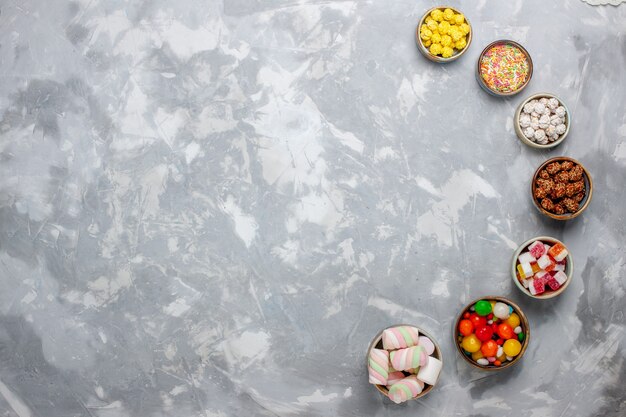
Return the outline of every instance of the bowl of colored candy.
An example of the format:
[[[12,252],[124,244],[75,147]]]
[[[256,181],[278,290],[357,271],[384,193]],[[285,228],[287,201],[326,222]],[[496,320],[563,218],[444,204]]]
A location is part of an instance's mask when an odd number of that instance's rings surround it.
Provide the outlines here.
[[[453,331],[454,342],[461,356],[471,365],[481,370],[494,371],[505,369],[519,362],[528,347],[530,332],[529,324],[525,315],[515,303],[503,297],[488,296],[476,300],[465,307],[456,321]]]
[[[441,351],[437,343],[429,334],[415,326],[400,324],[384,329],[373,340],[368,349],[367,358],[367,366],[370,383],[374,385],[378,391],[398,404],[406,401],[423,397],[433,389],[437,382],[443,365]]]
[[[555,220],[570,220],[581,214],[588,206],[592,198],[593,185],[591,177],[582,164],[574,159],[566,157],[555,157],[546,161],[536,170],[531,183],[531,194],[535,206],[541,213]]]
[[[573,272],[573,261],[571,255],[563,243],[553,237],[541,236],[529,240],[520,245],[514,254],[512,262],[512,277],[517,287],[528,296],[538,299],[548,299],[559,295],[569,286]]]
[[[554,147],[561,143],[569,133],[570,125],[570,119],[569,112],[565,104],[555,96],[547,93],[540,93],[531,96],[522,102],[517,108],[514,119],[514,128],[519,139],[525,144],[531,147],[545,149]]]
[[[446,63],[451,62],[461,57],[468,48],[472,39],[472,32],[470,23],[464,15],[456,9],[451,7],[436,7],[429,10],[424,14],[419,23],[416,32],[416,40],[418,48],[423,55],[432,61],[439,63]]]
[[[477,66],[477,79],[480,86],[491,95],[503,97],[515,95],[520,92],[528,85],[533,73],[533,64],[530,55],[526,49],[518,43],[510,40],[498,40],[490,44],[484,48],[478,59]]]

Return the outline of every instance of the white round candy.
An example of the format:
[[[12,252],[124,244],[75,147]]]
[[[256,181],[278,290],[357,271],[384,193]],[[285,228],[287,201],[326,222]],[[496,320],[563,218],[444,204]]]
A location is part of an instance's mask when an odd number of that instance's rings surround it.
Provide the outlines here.
[[[531,117],[536,117],[538,118],[540,116],[539,113],[538,113],[535,111],[534,110],[531,114]]]
[[[555,111],[555,114],[560,117],[564,117],[566,113],[566,111],[564,107],[563,106],[559,106]]]
[[[493,324],[493,320],[489,320],[486,322],[490,325]]]
[[[510,309],[508,305],[504,303],[500,302],[496,302],[496,303],[493,308],[493,312],[494,316],[500,319],[507,320],[510,316]],[[501,355],[496,355],[499,356]]]
[[[499,346],[497,352],[496,357],[500,357],[502,356],[504,352],[503,351],[503,347],[501,346]]]
[[[514,333],[517,334],[518,334],[522,332],[521,326],[517,326],[516,328],[515,326]]]
[[[530,127],[531,127],[535,130],[537,130],[539,127],[539,119],[536,117],[531,117]]]
[[[554,135],[556,131],[556,127],[552,125],[549,125],[545,130],[546,135],[549,136],[549,137]]]
[[[524,131],[524,136],[530,139],[534,137],[534,133],[535,133],[534,129],[531,127],[527,127]]]
[[[539,98],[539,102],[545,106],[546,104],[547,106],[548,100],[548,99],[544,97],[540,99]]]
[[[526,128],[526,127],[530,126],[530,117],[529,115],[524,113],[524,114],[521,115],[519,119],[519,123],[522,128]]]
[[[534,104],[532,101],[524,105],[523,110],[524,113],[529,114],[533,112],[534,110]]]
[[[489,365],[489,361],[485,358],[481,358],[477,360],[477,363],[480,365],[485,366]]]
[[[561,120],[559,116],[555,115],[552,115],[550,119],[550,124],[554,126],[561,124]]]
[[[535,111],[540,114],[543,114],[545,110],[545,105],[541,103],[537,103],[535,106]]]
[[[534,134],[534,139],[537,141],[541,142],[545,140],[546,138],[545,131],[540,129],[541,130],[536,130]]]
[[[509,361],[512,361],[513,359],[513,357],[507,356],[506,355],[506,359]]]
[[[556,126],[556,132],[559,136],[560,135],[564,134],[566,130],[566,126],[563,124],[559,124],[561,125]]]
[[[540,129],[546,129],[550,124],[550,118],[549,116],[544,114],[539,118],[538,125]]]
[[[551,110],[555,110],[559,105],[559,103],[557,99],[555,98],[550,98],[547,105]]]
[[[559,137],[559,136],[555,131],[555,134],[551,136],[550,135],[550,139],[552,142],[558,139]]]

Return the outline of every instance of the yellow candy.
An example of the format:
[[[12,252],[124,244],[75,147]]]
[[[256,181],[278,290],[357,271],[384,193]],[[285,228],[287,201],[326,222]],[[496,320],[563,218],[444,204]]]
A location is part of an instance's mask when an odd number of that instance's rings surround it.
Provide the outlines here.
[[[506,356],[513,357],[517,356],[521,351],[522,346],[521,345],[521,344],[518,340],[514,339],[510,339],[506,341],[505,341],[503,345],[503,350]]]
[[[494,307],[496,303],[497,302],[492,300],[490,301],[489,301],[492,307],[492,311],[493,311],[493,307]]]
[[[425,24],[428,24],[430,22],[435,20],[430,16],[427,16],[425,19]]]
[[[464,23],[465,21],[464,15],[462,14],[456,14],[454,17],[454,22],[458,25],[460,25]]]
[[[444,46],[442,49],[442,57],[447,58],[451,57],[453,54],[453,50],[452,48],[448,46]]]
[[[437,44],[441,42],[441,35],[438,33],[433,33],[432,37],[431,35],[431,40],[433,44]]]
[[[473,352],[471,356],[474,361],[478,361],[476,360],[483,358],[484,356],[481,351],[482,350],[477,350],[479,351]]]
[[[435,21],[439,22],[443,20],[443,13],[441,10],[437,9],[431,12],[431,16]]]
[[[443,16],[446,21],[450,21],[450,20],[454,19],[454,13],[451,9],[447,8],[446,8],[443,13]]]
[[[431,19],[430,21],[426,23],[426,26],[432,31],[434,31],[438,29],[438,25],[437,22]]]
[[[503,363],[506,361],[506,354],[503,353],[503,354],[495,359],[499,360],[502,364]]]
[[[432,31],[428,30],[430,29],[426,29],[422,31],[421,32],[420,36],[422,40],[428,40],[430,39],[432,35]]]
[[[440,34],[445,35],[443,34],[448,34],[449,30],[450,30],[450,26],[449,22],[445,21],[439,23],[438,27]]]
[[[518,314],[514,312],[515,313],[511,313],[511,315],[509,317],[505,322],[509,324],[513,329],[520,325],[520,319]]]
[[[443,47],[449,46],[452,44],[452,40],[450,36],[448,35],[444,35],[442,36],[441,37],[441,43]]]
[[[471,335],[464,337],[462,342],[462,346],[465,351],[472,353],[476,352],[481,349],[481,344],[482,344],[475,334],[471,334]]]
[[[442,53],[442,48],[440,44],[438,43],[433,43],[430,47],[429,52],[434,55],[438,55]]]
[[[470,26],[466,23],[462,23],[460,26],[461,31],[465,34],[467,35],[470,31]]]
[[[424,46],[427,47],[431,46],[431,42],[432,44],[431,40],[426,40],[428,41],[423,41]]]
[[[465,39],[464,37],[460,39],[455,43],[455,47],[457,50],[461,50],[465,48],[467,44]]]
[[[464,36],[462,32],[458,29],[455,28],[451,29],[450,35],[454,43],[455,42],[456,42],[461,39],[460,38]]]

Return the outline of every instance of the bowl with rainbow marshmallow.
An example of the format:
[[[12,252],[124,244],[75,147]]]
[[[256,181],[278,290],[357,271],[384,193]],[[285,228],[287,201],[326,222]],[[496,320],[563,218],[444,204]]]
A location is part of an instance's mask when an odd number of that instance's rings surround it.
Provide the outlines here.
[[[514,254],[511,265],[511,272],[512,278],[517,287],[525,294],[536,299],[547,299],[559,296],[570,284],[574,266],[572,257],[565,245],[557,239],[546,236],[540,236],[531,239],[521,244]]]
[[[428,333],[412,325],[401,324],[389,327],[380,332],[370,344],[367,355],[367,364],[369,383],[373,384],[377,390],[397,404],[423,397],[433,389],[437,383],[443,365],[441,351],[437,343]]]
[[[528,347],[530,332],[529,322],[519,306],[507,298],[494,296],[488,296],[473,301],[464,308],[456,321],[453,331],[454,342],[463,359],[476,368],[488,371],[495,371],[505,369],[519,362]]]

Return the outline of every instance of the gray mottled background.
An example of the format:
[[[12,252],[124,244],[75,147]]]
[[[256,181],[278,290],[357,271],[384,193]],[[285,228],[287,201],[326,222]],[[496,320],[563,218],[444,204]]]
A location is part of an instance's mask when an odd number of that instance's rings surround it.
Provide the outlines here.
[[[414,43],[414,26],[431,1],[161,0],[0,0],[0,417],[271,416],[626,416],[625,242],[626,118],[626,6],[591,7],[580,1],[484,0],[465,4],[464,9],[474,28],[474,41],[464,58],[445,67],[432,64],[419,55]],[[398,406],[381,397],[367,382],[364,355],[370,339],[382,328],[402,321],[422,326],[436,336],[444,352],[444,371],[438,388],[422,400]],[[451,324],[464,303],[487,294],[508,295],[523,306],[532,324],[532,343],[520,366],[496,375],[471,372],[457,355],[451,340]],[[580,159],[592,173],[596,189],[589,209],[575,221],[557,224],[544,219],[533,209],[528,190],[531,173],[544,159],[561,154]],[[508,273],[510,256],[520,242],[543,233],[562,239],[573,252],[576,266],[572,284],[560,298],[542,303],[528,299],[515,288]],[[535,74],[527,91],[510,100],[494,99],[478,88],[473,70],[481,47],[500,37],[522,41],[534,58]],[[563,145],[549,152],[536,152],[517,141],[512,126],[513,111],[523,97],[538,91],[554,92],[569,105],[573,118],[572,132]]]

